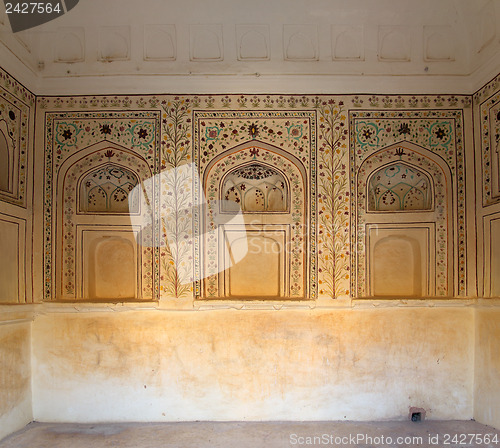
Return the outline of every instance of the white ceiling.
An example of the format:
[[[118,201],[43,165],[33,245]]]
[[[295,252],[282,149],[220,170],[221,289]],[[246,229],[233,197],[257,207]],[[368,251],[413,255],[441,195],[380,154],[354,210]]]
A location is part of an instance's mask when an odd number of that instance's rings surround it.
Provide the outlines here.
[[[0,13],[0,65],[38,94],[169,93],[245,93],[262,92],[295,93],[472,93],[500,71],[500,0],[160,0],[81,0],[76,7],[57,19],[27,31],[12,33],[4,8]]]

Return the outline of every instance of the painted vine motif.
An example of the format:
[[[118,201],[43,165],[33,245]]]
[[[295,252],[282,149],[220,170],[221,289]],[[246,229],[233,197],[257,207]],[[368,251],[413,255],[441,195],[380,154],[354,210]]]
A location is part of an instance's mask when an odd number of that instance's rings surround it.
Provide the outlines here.
[[[350,276],[349,257],[349,184],[347,166],[347,129],[345,125],[346,116],[342,100],[337,104],[333,99],[318,106],[319,120],[319,170],[318,185],[319,197],[318,212],[319,218],[318,252],[320,264],[319,271],[321,275],[320,280],[320,294],[325,294],[332,298],[349,294],[349,280]]]
[[[171,101],[163,101],[161,105],[163,110],[162,117],[162,127],[163,133],[162,142],[161,211],[162,240],[161,261],[161,290],[168,295],[178,298],[186,296],[192,291],[192,267],[193,263],[192,250],[192,242],[193,238],[191,209],[193,204],[192,194],[193,182],[193,174],[186,165],[190,160],[191,141],[189,100],[176,97]],[[166,210],[174,213],[165,213]]]

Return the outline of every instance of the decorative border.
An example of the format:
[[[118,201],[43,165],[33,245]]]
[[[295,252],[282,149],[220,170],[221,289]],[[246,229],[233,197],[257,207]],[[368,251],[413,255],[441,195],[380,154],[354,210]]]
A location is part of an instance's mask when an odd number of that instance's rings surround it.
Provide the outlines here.
[[[355,194],[356,190],[356,174],[363,161],[370,155],[380,149],[397,143],[410,142],[430,150],[444,160],[451,170],[453,182],[453,200],[456,201],[457,234],[454,240],[457,244],[458,292],[459,297],[465,295],[467,290],[467,282],[465,265],[466,251],[465,218],[466,214],[465,193],[465,169],[463,127],[463,110],[396,111],[361,110],[359,111],[350,111],[349,118],[350,125],[351,169],[351,235],[357,235]],[[355,268],[353,256],[351,262],[351,269]],[[356,287],[352,278],[351,288]]]
[[[26,106],[31,107],[35,105],[37,97],[30,91],[27,89],[14,78],[4,70],[0,68],[0,89],[1,87],[24,103]]]
[[[306,284],[304,293],[307,298],[313,299],[317,297],[318,282],[317,259],[317,184],[316,111],[279,111],[275,112],[263,110],[255,111],[217,111],[193,111],[193,135],[194,139],[193,158],[197,163],[199,172],[204,173],[206,167],[213,157],[241,144],[254,142],[258,146],[257,139],[270,144],[294,156],[304,164],[308,175],[309,206],[308,215],[309,219],[308,228],[310,245],[309,250],[309,278]],[[198,243],[194,249],[193,258],[197,264],[194,271],[199,273],[200,251]],[[194,294],[196,298],[202,297],[201,282],[196,282]],[[213,122],[219,122],[219,127],[224,129],[223,133],[214,128]],[[200,224],[195,217],[195,229],[199,228]],[[212,143],[211,135],[218,138]]]
[[[479,113],[480,121],[482,164],[482,188],[483,192],[482,197],[482,201],[483,207],[495,204],[500,202],[500,196],[492,197],[493,184],[492,179],[492,163],[494,163],[494,157],[492,157],[495,147],[500,141],[500,91],[498,91],[479,105]],[[498,182],[500,185],[500,178]]]
[[[39,108],[43,110],[52,109],[67,110],[75,109],[79,110],[110,109],[132,110],[137,109],[154,109],[167,102],[163,98],[167,96],[172,104],[176,101],[184,101],[191,109],[220,110],[284,110],[317,109],[329,101],[342,102],[349,108],[361,109],[370,107],[378,109],[417,109],[470,108],[472,104],[471,95],[348,95],[342,94],[300,95],[281,95],[277,94],[259,95],[246,95],[242,94],[224,95],[201,94],[201,95],[126,95],[57,97],[43,96],[37,97]],[[495,85],[493,80],[490,85]]]
[[[28,147],[30,123],[30,106],[20,100],[4,89],[0,88],[1,95],[0,100],[0,119],[6,123],[10,135],[14,143],[14,150],[16,154],[15,160],[17,163],[17,177],[12,176],[13,186],[14,187],[12,193],[0,192],[0,200],[26,209],[26,192],[28,156]],[[22,90],[13,88],[17,93],[22,93]],[[11,113],[16,114],[13,120],[11,116]],[[12,86],[17,85],[12,82]],[[2,73],[0,70],[0,77]]]
[[[44,259],[44,296],[46,301],[54,298],[54,271],[52,267],[55,255],[53,251],[53,244],[55,220],[53,212],[53,201],[54,197],[53,184],[62,163],[70,156],[85,148],[101,142],[109,142],[116,143],[122,146],[128,141],[133,150],[138,151],[147,162],[153,175],[159,172],[160,124],[160,111],[143,111],[109,112],[97,111],[93,112],[80,112],[46,113],[45,120],[45,145],[44,240],[45,244]],[[159,296],[159,251],[155,249],[153,257],[154,298]],[[150,132],[145,138],[141,138],[143,128],[136,126],[140,123],[147,125]],[[155,210],[159,209],[159,196],[157,193],[154,198]],[[126,122],[125,126],[118,125]]]

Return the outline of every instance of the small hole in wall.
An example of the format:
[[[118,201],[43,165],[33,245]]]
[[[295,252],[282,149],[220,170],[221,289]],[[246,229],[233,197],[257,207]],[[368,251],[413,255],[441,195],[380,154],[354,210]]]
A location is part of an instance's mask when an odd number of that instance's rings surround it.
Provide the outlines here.
[[[419,412],[415,412],[411,414],[411,421],[416,422],[418,422],[422,420],[422,414]]]
[[[409,412],[409,419],[413,422],[417,422],[424,421],[426,417],[426,410],[422,408],[416,407],[410,407]]]

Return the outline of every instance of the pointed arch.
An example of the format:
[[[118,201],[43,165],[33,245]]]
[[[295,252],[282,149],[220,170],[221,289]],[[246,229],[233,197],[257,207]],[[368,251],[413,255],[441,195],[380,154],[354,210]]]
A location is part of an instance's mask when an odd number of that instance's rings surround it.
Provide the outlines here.
[[[242,205],[243,213],[251,213],[252,217],[242,225],[224,224],[210,234],[208,229],[211,224],[199,219],[194,219],[201,224],[196,234],[201,234],[201,257],[204,261],[203,272],[196,276],[203,279],[201,287],[205,298],[233,298],[234,291],[243,291],[249,286],[243,283],[236,285],[235,281],[242,282],[243,276],[233,274],[247,270],[254,273],[256,267],[244,264],[251,263],[252,257],[245,257],[233,270],[230,257],[226,256],[233,248],[226,245],[231,241],[239,241],[246,235],[256,251],[262,241],[274,241],[275,245],[266,245],[281,248],[279,257],[271,253],[261,253],[262,261],[258,269],[279,259],[279,282],[273,281],[268,284],[269,295],[259,289],[249,290],[248,296],[264,299],[275,297],[304,299],[309,295],[306,289],[308,278],[314,275],[309,259],[311,255],[303,232],[310,227],[307,204],[309,191],[305,167],[297,158],[283,150],[260,141],[252,140],[228,149],[210,161],[203,171],[201,188],[209,204],[222,200],[239,200]],[[280,291],[277,297],[276,288]]]
[[[54,193],[56,203],[61,205],[56,210],[55,228],[57,241],[63,242],[57,248],[55,255],[57,264],[61,268],[56,270],[56,293],[59,298],[97,299],[100,293],[96,296],[89,287],[89,278],[96,273],[89,267],[90,260],[94,260],[93,243],[98,238],[125,238],[130,240],[136,255],[135,266],[141,266],[146,256],[147,248],[142,248],[136,243],[142,229],[131,225],[130,214],[140,214],[140,200],[135,201],[136,207],[129,210],[128,195],[136,184],[140,184],[147,190],[148,197],[154,198],[156,193],[152,184],[146,182],[153,174],[149,165],[141,155],[129,149],[113,143],[103,141],[76,152],[66,159],[60,166],[56,174]],[[144,277],[136,280],[134,298],[151,297],[153,293],[153,287],[150,280]],[[131,291],[127,290],[126,296],[132,296]],[[118,265],[115,272],[121,272]],[[126,262],[131,263],[129,256]]]
[[[453,222],[453,186],[451,170],[442,157],[420,146],[407,142],[398,142],[374,152],[364,160],[356,171],[354,209],[357,230],[354,245],[358,250],[354,251],[357,287],[358,296],[372,296],[381,291],[395,293],[400,289],[402,295],[449,296],[453,294],[453,267],[454,263],[453,248],[454,233]],[[409,239],[413,241],[411,247],[415,259],[409,260],[414,266],[414,272],[419,272],[412,295],[407,291],[408,281],[400,282],[394,277],[394,285],[385,289],[380,287],[380,283],[375,281],[374,275],[383,276],[382,272],[391,272],[390,263],[380,257],[380,247],[387,251],[387,244],[393,244],[395,254]]]

